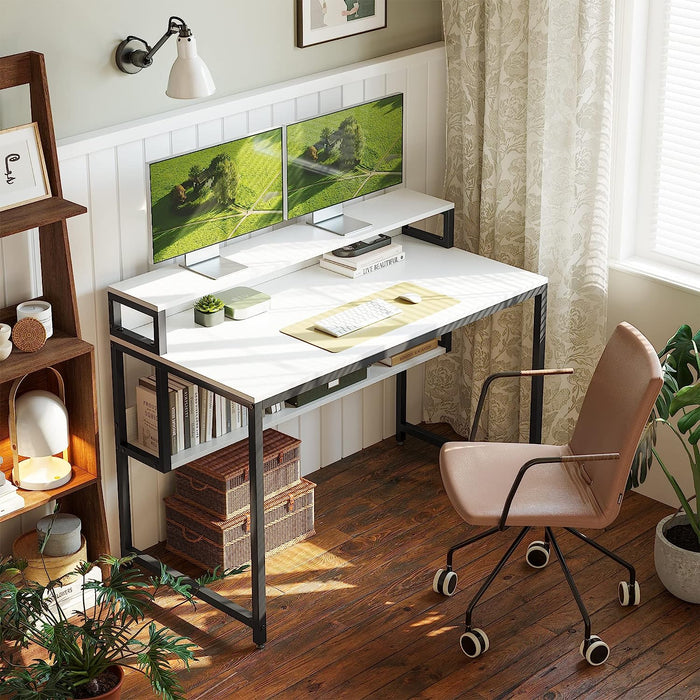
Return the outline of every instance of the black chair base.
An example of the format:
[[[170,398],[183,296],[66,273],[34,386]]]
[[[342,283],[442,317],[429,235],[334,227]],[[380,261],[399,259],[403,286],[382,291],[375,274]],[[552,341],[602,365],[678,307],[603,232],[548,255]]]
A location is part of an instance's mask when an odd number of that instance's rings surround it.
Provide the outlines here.
[[[580,654],[592,665],[599,665],[609,657],[609,647],[596,635],[591,634],[590,617],[551,527],[544,527],[544,541],[535,541],[529,545],[526,557],[527,563],[536,568],[544,568],[548,562],[550,546],[554,551],[561,566],[564,575],[581,614],[584,624],[584,639],[580,647]],[[465,613],[465,631],[460,640],[461,649],[469,658],[476,658],[489,649],[489,640],[483,630],[472,627],[472,614],[475,607],[488,589],[531,528],[527,526],[522,528],[513,542],[472,599]],[[633,566],[594,540],[572,528],[564,529],[627,569],[629,574],[629,583],[621,581],[618,587],[618,598],[621,605],[626,606],[638,605],[640,601],[639,586]],[[437,570],[433,583],[433,591],[448,596],[455,595],[457,583],[457,576],[453,569],[453,557],[455,552],[465,547],[500,531],[500,527],[493,527],[450,548],[447,554],[446,568]]]

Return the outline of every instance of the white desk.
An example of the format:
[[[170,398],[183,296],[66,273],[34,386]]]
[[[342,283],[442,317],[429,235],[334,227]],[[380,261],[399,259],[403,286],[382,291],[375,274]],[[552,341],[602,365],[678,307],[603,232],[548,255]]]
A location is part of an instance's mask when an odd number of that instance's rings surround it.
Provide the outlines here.
[[[265,644],[265,571],[263,513],[262,438],[265,408],[432,338],[441,338],[441,343],[449,349],[451,331],[502,309],[534,297],[533,367],[541,368],[544,361],[546,278],[459,250],[440,246],[403,235],[395,239],[403,245],[407,260],[382,271],[352,280],[315,265],[320,254],[346,241],[297,225],[308,238],[298,245],[308,251],[286,265],[260,262],[265,271],[257,281],[248,271],[244,282],[230,280],[218,289],[253,283],[271,296],[271,311],[242,322],[228,321],[209,329],[194,324],[191,302],[197,295],[213,290],[198,275],[173,268],[169,275],[160,271],[110,288],[119,303],[131,303],[153,314],[154,323],[160,323],[160,338],[150,349],[116,322],[110,299],[111,336],[122,549],[131,549],[128,462],[129,455],[163,472],[222,446],[222,442],[209,442],[173,459],[169,456],[169,421],[159,422],[161,454],[156,458],[128,442],[126,434],[123,354],[133,355],[155,366],[159,415],[167,415],[167,373],[189,378],[248,407],[250,464],[253,609],[249,612],[207,590],[200,597],[252,627],[255,643]],[[406,280],[460,300],[458,304],[336,354],[278,332],[285,326]],[[407,432],[429,440],[431,435],[405,421],[406,366],[373,368],[372,381],[378,381],[392,373],[397,373],[397,439],[402,440]],[[538,441],[541,427],[542,382],[534,381],[531,414],[531,439]],[[451,204],[429,197],[411,211],[414,219],[451,210]],[[356,216],[367,219],[368,210],[388,218],[380,198],[374,198]],[[251,251],[278,243],[252,240],[239,255],[259,260]],[[416,201],[402,192],[390,200]],[[155,566],[155,560],[141,555],[141,562]],[[288,247],[290,232],[278,233]],[[365,239],[381,231],[374,230],[360,236]],[[277,276],[271,279],[270,267],[276,267]],[[435,354],[414,359],[420,363]],[[401,216],[401,226],[411,220]],[[383,231],[393,228],[385,221]]]

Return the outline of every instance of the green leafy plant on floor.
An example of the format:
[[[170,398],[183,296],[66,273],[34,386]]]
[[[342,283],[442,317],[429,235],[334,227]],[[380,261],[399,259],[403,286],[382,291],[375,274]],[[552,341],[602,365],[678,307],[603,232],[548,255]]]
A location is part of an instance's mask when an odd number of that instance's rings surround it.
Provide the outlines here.
[[[43,585],[24,577],[27,562],[5,557],[0,563],[0,615],[1,648],[0,694],[19,699],[54,700],[93,696],[98,693],[98,680],[111,665],[136,669],[147,677],[154,692],[165,700],[184,700],[183,690],[170,659],[180,660],[188,669],[190,661],[196,661],[192,640],[176,635],[166,628],[143,618],[161,592],[176,593],[181,600],[172,609],[186,603],[193,605],[195,588],[238,573],[248,567],[208,573],[195,581],[171,575],[162,564],[158,575],[148,577],[132,565],[134,555],[118,558],[105,555],[96,562],[83,562],[74,571],[82,580],[82,606],[70,620],[57,603],[57,591],[66,575]],[[21,662],[21,649],[43,648],[49,658]],[[104,581],[86,580],[87,573],[94,565],[105,565],[110,570]],[[86,605],[86,591],[94,591],[95,605],[91,608]]]
[[[204,313],[215,313],[224,307],[224,301],[211,294],[209,294],[202,297],[195,302],[194,308]]]
[[[643,483],[654,460],[659,464],[674,490],[694,532],[700,544],[700,509],[698,505],[700,494],[700,451],[698,444],[700,437],[700,357],[697,352],[700,341],[700,330],[694,335],[689,325],[683,324],[658,354],[662,364],[664,383],[642,438],[632,466],[628,486],[635,487]],[[692,476],[695,495],[688,498],[656,450],[657,437],[656,428],[659,424],[666,426],[680,441],[687,457]],[[695,500],[695,511],[691,504]]]

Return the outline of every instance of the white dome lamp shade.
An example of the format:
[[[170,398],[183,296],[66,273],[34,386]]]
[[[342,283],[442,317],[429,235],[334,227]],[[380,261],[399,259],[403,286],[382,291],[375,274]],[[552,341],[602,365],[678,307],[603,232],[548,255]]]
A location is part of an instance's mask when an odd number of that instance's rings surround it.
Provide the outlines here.
[[[180,99],[191,99],[209,96],[215,92],[215,86],[210,72],[203,60],[198,56],[195,39],[190,29],[181,18],[173,16],[169,18],[167,31],[153,47],[141,38],[130,35],[120,43],[116,50],[115,61],[118,68],[124,73],[132,74],[152,65],[154,55],[172,35],[178,34],[177,57],[171,69],[166,94],[170,97]]]
[[[9,398],[9,429],[13,459],[13,479],[19,488],[27,490],[50,490],[62,486],[72,478],[72,468],[67,459],[67,450],[69,443],[68,413],[64,403],[64,391],[63,380],[57,371],[50,367],[58,379],[60,396],[44,390],[31,390],[17,397],[17,392],[21,383],[28,375],[16,380],[11,387]]]
[[[187,99],[205,97],[211,95],[215,92],[215,85],[209,69],[197,53],[195,36],[190,35],[186,37],[179,36],[177,40],[177,51],[178,55],[170,71],[166,95],[172,98],[181,99]]]

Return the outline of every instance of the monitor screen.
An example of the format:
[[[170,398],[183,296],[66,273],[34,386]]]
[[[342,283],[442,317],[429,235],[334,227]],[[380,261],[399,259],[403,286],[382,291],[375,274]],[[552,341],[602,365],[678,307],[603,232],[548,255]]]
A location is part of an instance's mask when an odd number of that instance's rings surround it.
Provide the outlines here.
[[[397,94],[325,115],[312,118],[287,126],[287,197],[288,219],[317,211],[401,183],[403,158],[403,94]]]
[[[151,222],[153,261],[158,263],[283,221],[282,128],[277,128],[193,152],[149,163]]]

